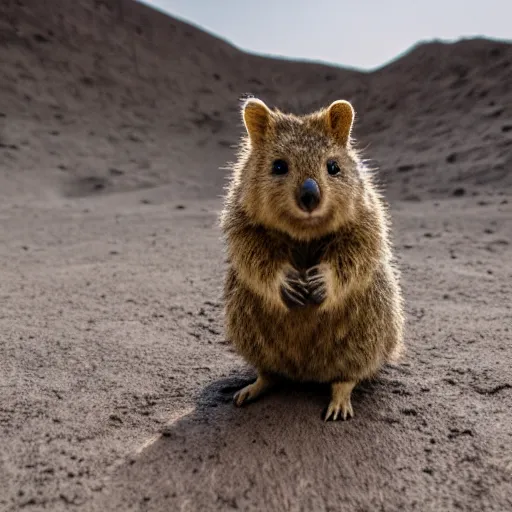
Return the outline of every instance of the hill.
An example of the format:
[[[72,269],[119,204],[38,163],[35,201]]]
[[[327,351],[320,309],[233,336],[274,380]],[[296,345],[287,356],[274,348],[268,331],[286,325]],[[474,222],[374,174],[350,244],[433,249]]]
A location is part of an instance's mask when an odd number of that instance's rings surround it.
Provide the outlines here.
[[[3,157],[2,189],[7,195],[53,193],[72,196],[124,191],[167,184],[172,197],[214,197],[221,193],[225,174],[222,168],[231,158],[241,129],[238,98],[248,92],[273,105],[299,114],[340,98],[352,100],[359,116],[354,132],[371,163],[377,167],[390,197],[414,198],[447,196],[462,187],[470,192],[511,187],[512,101],[512,44],[481,39],[448,44],[437,42],[422,44],[390,64],[374,72],[364,73],[332,66],[266,58],[243,53],[226,42],[131,0],[52,2],[7,1],[1,23],[0,111],[4,121],[0,137]]]

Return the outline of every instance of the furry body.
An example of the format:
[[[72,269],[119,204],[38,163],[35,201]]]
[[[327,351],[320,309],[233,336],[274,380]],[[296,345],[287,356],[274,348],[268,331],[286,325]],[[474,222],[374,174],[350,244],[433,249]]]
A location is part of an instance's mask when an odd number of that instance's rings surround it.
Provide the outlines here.
[[[270,387],[278,375],[297,380],[331,383],[333,396],[325,419],[351,416],[350,392],[359,381],[374,376],[383,364],[398,356],[402,345],[403,316],[398,274],[392,263],[392,253],[388,235],[389,221],[384,203],[350,143],[353,109],[347,102],[334,102],[329,108],[301,117],[270,110],[260,100],[247,100],[242,113],[248,135],[242,142],[238,160],[234,166],[221,217],[221,225],[226,238],[228,270],[225,280],[224,294],[227,337],[243,357],[258,370],[258,380],[235,395],[237,405],[256,398]],[[310,211],[301,206],[299,198],[302,182],[313,179],[318,185],[320,203]],[[275,162],[286,162],[284,174],[282,165],[276,167]]]

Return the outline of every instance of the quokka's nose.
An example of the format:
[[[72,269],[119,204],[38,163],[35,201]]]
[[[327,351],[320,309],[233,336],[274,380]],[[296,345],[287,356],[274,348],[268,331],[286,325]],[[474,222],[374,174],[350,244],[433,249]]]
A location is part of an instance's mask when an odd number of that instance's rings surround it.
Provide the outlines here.
[[[308,212],[312,212],[318,205],[320,201],[320,190],[318,185],[316,181],[308,177],[304,182],[300,188],[299,195],[299,204],[300,208]]]

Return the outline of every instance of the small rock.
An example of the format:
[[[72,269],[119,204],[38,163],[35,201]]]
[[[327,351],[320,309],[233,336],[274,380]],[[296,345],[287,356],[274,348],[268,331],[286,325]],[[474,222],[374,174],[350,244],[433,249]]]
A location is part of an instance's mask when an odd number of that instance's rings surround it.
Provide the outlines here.
[[[454,189],[452,193],[453,196],[456,197],[460,197],[465,195],[466,194],[466,190],[464,188],[460,187],[459,187],[455,189]]]

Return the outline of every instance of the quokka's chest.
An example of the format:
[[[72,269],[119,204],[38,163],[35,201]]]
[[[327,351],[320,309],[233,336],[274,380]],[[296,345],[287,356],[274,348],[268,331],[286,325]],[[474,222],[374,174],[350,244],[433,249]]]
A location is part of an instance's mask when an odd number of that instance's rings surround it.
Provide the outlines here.
[[[304,275],[307,270],[319,264],[326,259],[330,242],[329,238],[319,239],[308,242],[293,241],[288,243],[288,252],[290,263]]]

